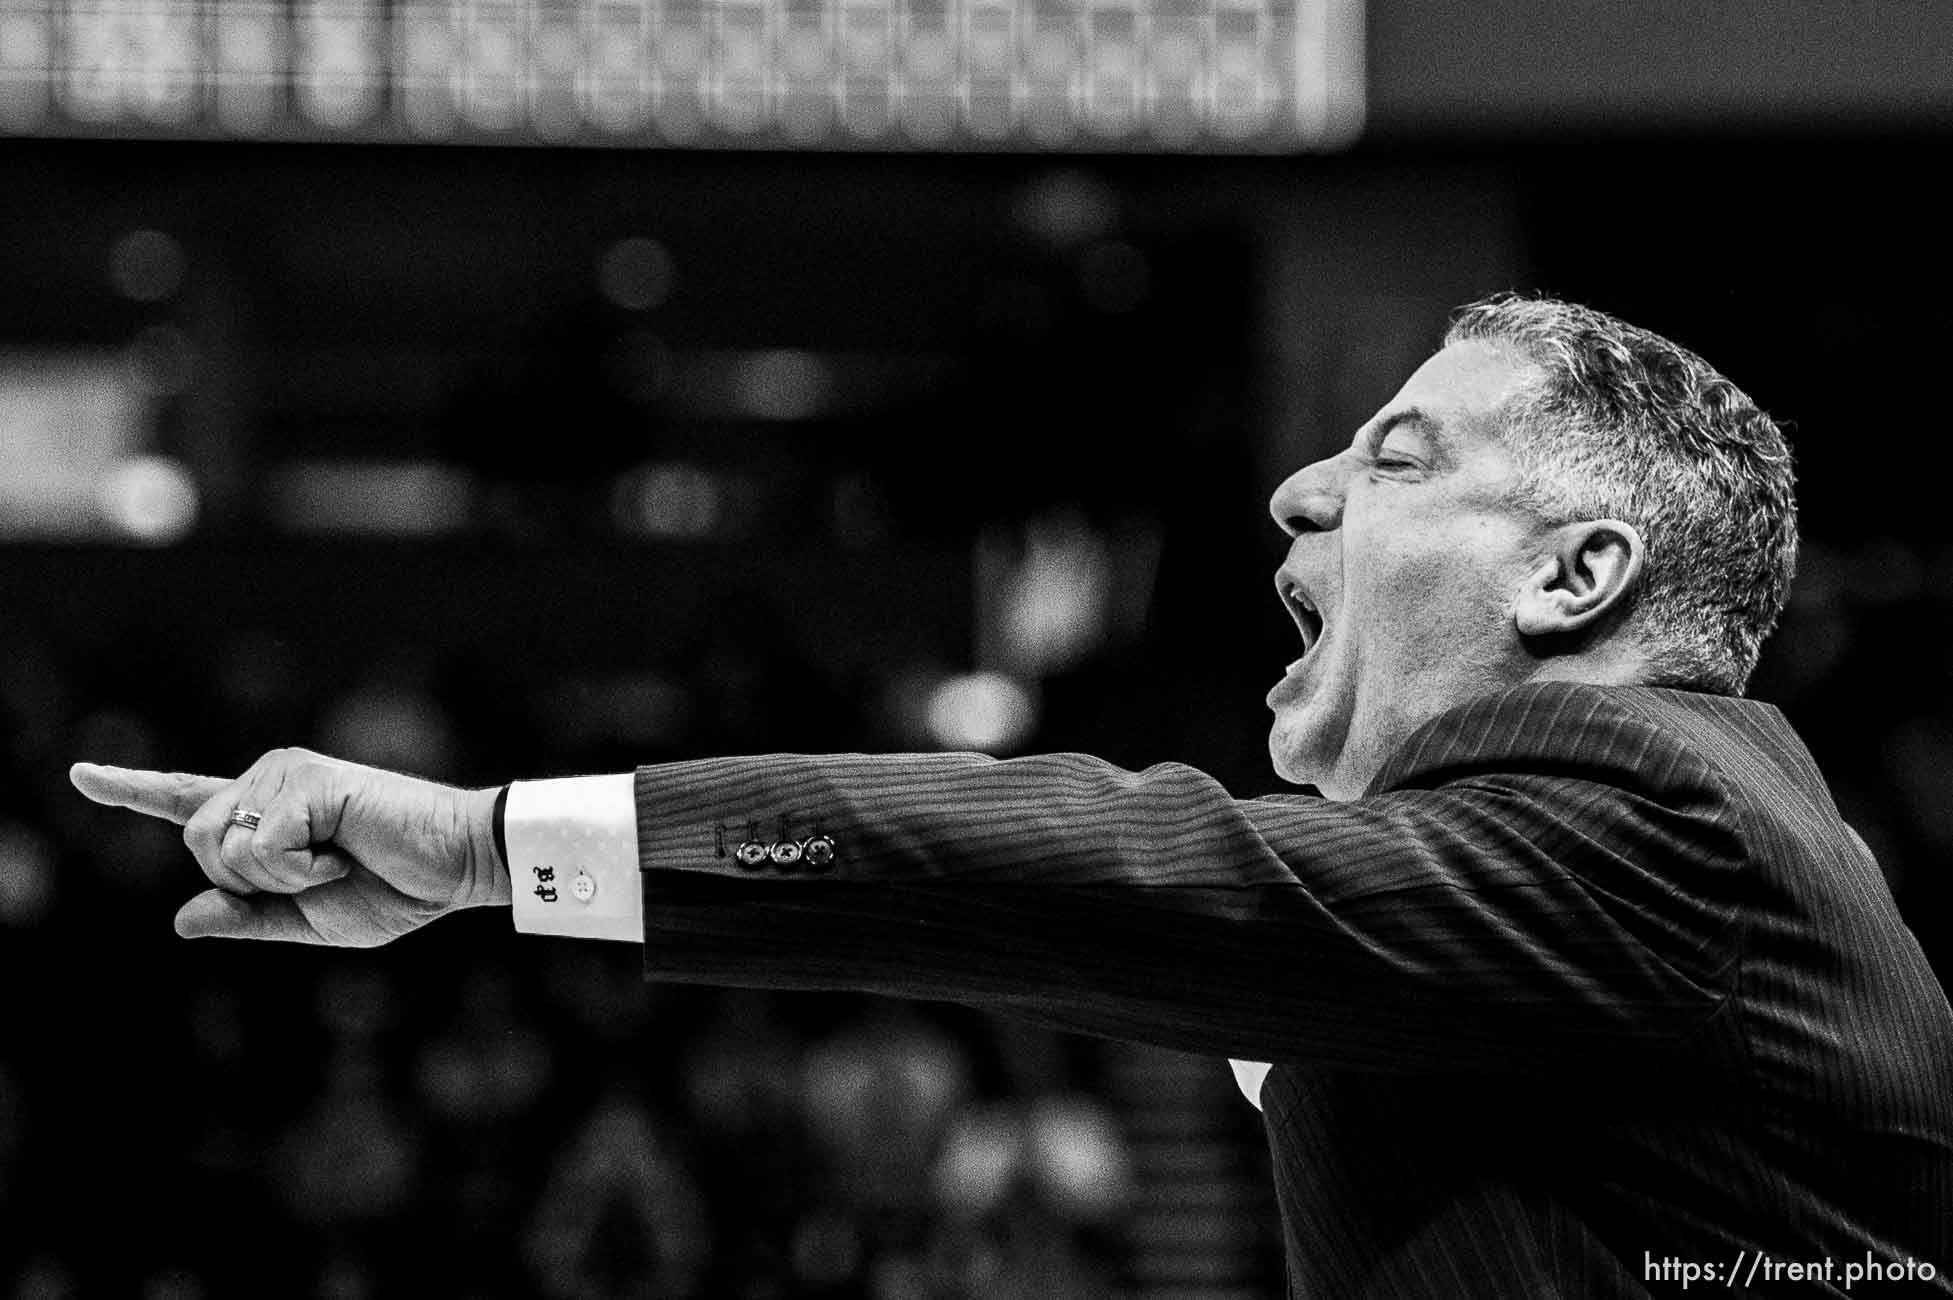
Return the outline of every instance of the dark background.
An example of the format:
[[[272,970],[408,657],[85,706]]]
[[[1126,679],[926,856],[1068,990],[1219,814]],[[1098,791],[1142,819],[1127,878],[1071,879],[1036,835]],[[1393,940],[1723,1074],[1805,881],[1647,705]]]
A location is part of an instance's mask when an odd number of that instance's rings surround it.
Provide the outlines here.
[[[904,749],[932,743],[916,703],[938,675],[997,666],[998,577],[1055,534],[1095,555],[1103,605],[1084,649],[1028,673],[1039,712],[1014,747],[1195,763],[1246,795],[1270,790],[1261,697],[1294,652],[1268,581],[1282,550],[1264,503],[1283,474],[1344,441],[1434,346],[1452,307],[1495,288],[1537,288],[1604,308],[1697,349],[1791,427],[1806,545],[1791,608],[1752,686],[1803,734],[1944,978],[1951,969],[1953,543],[1946,534],[1943,386],[1953,315],[1944,199],[1947,92],[1923,62],[1945,39],[1922,6],[1890,5],[1878,30],[1822,5],[1773,44],[1654,5],[1633,33],[1579,4],[1541,31],[1502,9],[1386,7],[1372,16],[1372,133],[1335,157],[1227,158],[754,154],[59,139],[0,141],[0,350],[125,356],[154,380],[153,449],[185,467],[201,501],[196,527],[169,546],[20,536],[0,546],[0,1027],[0,1284],[19,1294],[1253,1296],[1279,1293],[1256,1127],[1221,1063],[1053,1036],[950,1008],[644,987],[632,947],[512,938],[504,916],[462,916],[375,955],[179,944],[168,919],[198,879],[174,834],[84,806],[64,780],[75,758],[231,773],[268,746],[298,742],[474,785],[726,751]],[[445,467],[447,523],[411,536],[336,495],[321,463]],[[645,468],[678,465],[715,486],[708,525],[661,533]],[[129,232],[163,231],[182,256],[161,297],[128,293]],[[627,238],[662,250],[620,296],[610,253]],[[795,374],[813,357],[821,400],[794,408]]]

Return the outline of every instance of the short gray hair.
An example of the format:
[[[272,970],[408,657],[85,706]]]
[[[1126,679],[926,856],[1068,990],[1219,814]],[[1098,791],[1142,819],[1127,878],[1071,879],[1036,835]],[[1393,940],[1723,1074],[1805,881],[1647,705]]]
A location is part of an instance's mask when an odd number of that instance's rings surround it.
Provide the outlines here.
[[[1535,506],[1552,522],[1618,517],[1641,531],[1647,551],[1638,590],[1630,593],[1624,615],[1654,653],[1658,683],[1740,696],[1786,601],[1795,564],[1797,532],[1792,459],[1781,429],[1741,391],[1693,352],[1599,311],[1553,299],[1504,293],[1465,306],[1455,315],[1444,343],[1478,340],[1513,346],[1540,368],[1544,380],[1516,398],[1505,430]]]

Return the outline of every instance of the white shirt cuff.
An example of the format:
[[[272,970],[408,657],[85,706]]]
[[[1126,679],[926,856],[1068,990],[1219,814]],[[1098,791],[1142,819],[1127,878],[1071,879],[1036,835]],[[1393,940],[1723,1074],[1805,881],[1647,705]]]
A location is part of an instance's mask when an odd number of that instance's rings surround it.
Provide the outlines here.
[[[509,863],[515,928],[523,933],[642,942],[643,932],[633,773],[511,783],[505,808],[504,831]]]

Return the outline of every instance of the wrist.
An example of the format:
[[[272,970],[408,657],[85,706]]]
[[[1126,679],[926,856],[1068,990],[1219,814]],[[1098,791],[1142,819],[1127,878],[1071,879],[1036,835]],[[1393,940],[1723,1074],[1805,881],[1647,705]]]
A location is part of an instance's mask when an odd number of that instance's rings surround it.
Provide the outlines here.
[[[508,906],[512,901],[509,868],[499,845],[498,816],[505,787],[463,792],[462,805],[467,849],[469,889],[464,906]]]

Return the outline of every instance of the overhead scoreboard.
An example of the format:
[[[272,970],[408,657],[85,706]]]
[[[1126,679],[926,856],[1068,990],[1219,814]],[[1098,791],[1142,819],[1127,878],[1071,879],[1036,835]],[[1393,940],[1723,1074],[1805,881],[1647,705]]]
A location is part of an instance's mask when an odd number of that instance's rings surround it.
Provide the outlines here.
[[[1283,152],[1340,148],[1358,135],[1364,114],[1362,0],[0,0],[0,135],[556,144],[616,147]]]

